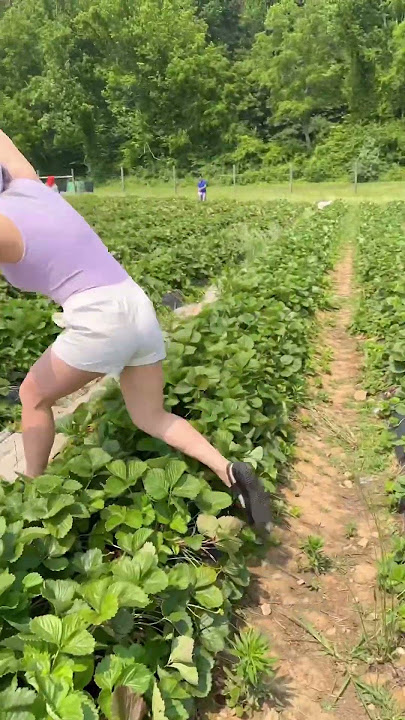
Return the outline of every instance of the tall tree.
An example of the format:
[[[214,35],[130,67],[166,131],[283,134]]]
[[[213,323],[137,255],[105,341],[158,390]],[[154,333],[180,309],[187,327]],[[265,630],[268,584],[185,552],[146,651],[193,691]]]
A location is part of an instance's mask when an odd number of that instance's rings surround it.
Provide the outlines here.
[[[344,86],[344,92],[352,117],[357,120],[372,116],[376,113],[378,106],[378,86],[377,79],[379,63],[383,61],[383,55],[387,46],[387,29],[388,3],[383,0],[341,0],[336,4],[337,29],[339,40],[346,59],[346,68]]]
[[[280,127],[291,127],[303,136],[307,149],[311,150],[311,137],[316,126],[314,120],[319,115],[327,116],[334,115],[342,106],[343,61],[336,35],[334,4],[333,0],[307,0],[302,7],[294,0],[281,0],[269,9],[265,24],[265,32],[258,34],[250,59],[251,75],[262,87],[268,90],[268,108],[274,124]]]

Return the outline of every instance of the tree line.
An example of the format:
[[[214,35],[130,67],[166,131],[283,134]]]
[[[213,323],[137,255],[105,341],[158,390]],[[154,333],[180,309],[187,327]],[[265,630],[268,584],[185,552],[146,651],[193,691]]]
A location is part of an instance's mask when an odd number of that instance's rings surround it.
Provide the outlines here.
[[[405,173],[405,0],[0,0],[0,126],[14,138],[41,171],[65,171],[70,167],[99,176],[108,176],[121,165],[136,172],[165,173],[174,163],[180,172],[196,172],[202,168],[218,173],[235,162],[247,179],[285,179],[287,166],[293,161],[295,174],[311,180],[347,177],[357,159],[360,179],[401,178]]]

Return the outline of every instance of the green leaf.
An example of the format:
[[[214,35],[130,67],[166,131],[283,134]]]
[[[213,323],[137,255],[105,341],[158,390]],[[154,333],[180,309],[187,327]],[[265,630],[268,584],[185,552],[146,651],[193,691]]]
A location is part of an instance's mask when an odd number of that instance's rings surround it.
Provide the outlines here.
[[[115,476],[110,476],[107,480],[104,487],[105,492],[108,497],[117,497],[121,495],[126,491],[127,487],[126,482]]]
[[[173,625],[177,632],[181,635],[193,636],[193,624],[190,615],[185,611],[180,610],[172,613],[167,618],[169,622]]]
[[[69,563],[68,559],[64,557],[59,557],[55,558],[51,558],[43,561],[43,565],[47,568],[53,572],[60,572],[64,570],[68,567]]]
[[[98,711],[90,697],[86,694],[82,699],[83,720],[99,720],[99,715]]]
[[[58,713],[62,720],[83,720],[83,716],[82,705],[81,700],[79,695],[75,693],[68,696],[64,698],[59,700],[57,704]]]
[[[88,616],[89,621],[95,625],[100,625],[105,622],[112,619],[118,611],[118,598],[110,591],[111,581],[111,577],[107,577],[84,585],[81,589],[81,593],[83,597],[91,606],[95,612]]]
[[[196,551],[198,551],[201,549],[204,539],[202,535],[195,535],[187,537],[186,537],[182,539],[183,544],[187,547]]]
[[[205,648],[211,653],[216,654],[224,650],[226,644],[226,640],[229,635],[229,625],[223,618],[214,616],[214,618],[210,618],[212,623],[209,627],[205,627],[201,632],[201,641]]]
[[[140,574],[141,577],[145,575],[151,568],[157,565],[158,561],[156,549],[152,543],[147,542],[137,554],[134,558],[134,561],[139,568]]]
[[[30,543],[34,540],[49,535],[49,531],[43,527],[29,527],[23,529],[20,534],[19,538],[19,542],[24,545]]]
[[[43,581],[43,580],[42,576],[38,573],[37,572],[33,572],[26,575],[23,579],[23,587],[27,590],[28,590],[35,587],[38,588],[38,586],[42,585]]]
[[[183,562],[179,562],[169,571],[168,578],[168,584],[171,586],[181,590],[186,590],[189,586],[194,584],[195,580],[195,575],[194,568],[190,565]]]
[[[67,511],[63,511],[49,521],[44,522],[45,527],[50,534],[58,539],[63,539],[70,531],[72,529],[73,521],[72,515]]]
[[[0,677],[9,674],[15,674],[19,668],[19,664],[15,655],[11,650],[0,650]],[[1,715],[1,706],[0,708],[0,717]]]
[[[80,455],[71,459],[68,464],[67,467],[70,472],[84,478],[90,478],[93,474],[93,470],[90,458],[84,455]]]
[[[200,514],[197,519],[197,527],[199,532],[203,535],[215,540],[217,532],[219,523],[217,518],[215,516],[206,514]]]
[[[168,720],[165,714],[165,704],[158,686],[155,681],[152,694],[152,720]]]
[[[208,490],[210,489],[205,489],[196,499],[196,503],[200,510],[204,513],[215,515],[232,504],[232,499],[229,493]]]
[[[187,665],[189,664],[179,663],[171,663],[171,667],[175,668],[180,674],[183,679],[187,682],[192,685],[198,685],[199,680],[197,668],[193,664]]]
[[[188,524],[186,519],[179,513],[175,513],[170,523],[170,528],[178,533],[183,534],[187,533],[188,528]]]
[[[215,586],[211,586],[195,592],[194,596],[197,602],[201,605],[206,608],[211,609],[217,608],[223,605],[224,599],[221,590]]]
[[[140,695],[144,695],[147,691],[151,683],[152,677],[151,671],[143,664],[138,663],[134,663],[123,670],[119,678],[119,686],[128,687],[134,692]]]
[[[62,621],[56,616],[48,614],[33,619],[30,623],[30,628],[32,633],[42,640],[55,645],[60,648],[62,640]]]
[[[133,544],[132,546],[134,535],[131,533],[125,533],[121,531],[118,531],[115,536],[116,537],[116,541],[119,547],[127,553],[131,555],[133,554]]]
[[[144,485],[146,493],[154,500],[162,500],[168,496],[168,487],[164,470],[159,468],[155,468],[148,471],[144,479]]]
[[[181,497],[189,499],[195,499],[201,491],[203,487],[203,483],[197,478],[191,475],[187,475],[180,478],[173,489],[172,494],[177,497]]]
[[[242,544],[240,533],[244,525],[243,521],[233,517],[229,516],[219,518],[217,534],[217,544],[219,548],[230,554],[233,554],[238,551]]]
[[[4,534],[6,530],[6,521],[4,517],[5,516],[0,516],[0,538],[3,537]]]
[[[82,619],[77,615],[72,614],[62,618],[62,644],[61,649],[65,654],[77,656],[84,655],[88,655],[94,653],[95,641],[91,634],[86,630],[82,628]]]
[[[198,682],[197,687],[195,687],[191,690],[191,694],[195,697],[201,697],[199,698],[207,697],[211,690],[212,686],[212,670],[214,663],[213,657],[203,648],[196,648],[195,657],[195,663],[198,675]]]
[[[98,663],[94,677],[94,680],[97,686],[102,690],[106,690],[112,692],[124,667],[123,662],[120,658],[113,654],[105,657]]]
[[[74,679],[74,686],[76,690],[82,690],[89,685],[93,678],[94,672],[94,656],[80,656],[80,658],[70,659],[74,673],[73,681]],[[65,664],[65,658],[61,658],[64,666]]]
[[[170,460],[167,464],[165,468],[165,476],[167,484],[171,491],[182,476],[187,469],[187,465],[183,461],[177,460]]]
[[[48,497],[47,505],[48,509],[46,514],[45,519],[49,519],[57,515],[60,511],[65,510],[75,503],[75,499],[72,495],[62,494],[57,495],[53,495]]]
[[[134,529],[140,529],[142,526],[144,518],[141,510],[137,509],[130,509],[128,508],[126,513],[125,520],[125,524]]]
[[[77,554],[74,556],[73,565],[79,573],[86,575],[93,575],[97,576],[101,574],[103,570],[103,557],[102,552],[99,548],[89,549],[86,553]]]
[[[5,720],[12,718],[12,713],[9,711],[17,711],[28,710],[34,703],[36,699],[36,694],[32,689],[16,687],[14,683],[0,693],[0,712],[7,713]]]
[[[97,699],[97,703],[102,713],[102,717],[108,718],[112,718],[113,706],[113,695],[111,691],[107,690],[101,690],[101,691]]]
[[[136,460],[132,460],[128,463],[127,470],[127,479],[130,485],[134,485],[141,476],[146,472],[148,467],[146,463]]]
[[[9,570],[5,570],[0,573],[0,596],[6,592],[13,584],[15,580],[15,576],[8,571]]]
[[[163,569],[157,568],[149,573],[142,583],[143,591],[149,595],[153,595],[161,592],[167,588],[168,584],[168,578],[166,574]]]
[[[93,471],[95,472],[104,467],[112,460],[111,456],[106,452],[100,448],[91,448],[88,453]]]
[[[112,563],[111,569],[115,579],[119,580],[123,580],[137,584],[139,583],[141,575],[140,569],[138,563],[132,558],[126,556],[122,556],[122,557]]]
[[[115,460],[109,464],[108,467],[109,472],[113,475],[116,476],[125,482],[127,479],[127,468],[123,460]]]
[[[127,514],[127,508],[115,505],[107,508],[105,512],[111,513],[108,517],[105,522],[105,527],[108,532],[114,529],[118,526],[125,523]]]
[[[216,580],[217,574],[215,569],[211,567],[205,566],[199,566],[195,568],[195,584],[196,588],[202,588],[213,584]]]
[[[154,533],[152,529],[142,527],[136,531],[132,536],[132,553],[134,553],[141,549],[150,536]]]
[[[192,685],[198,685],[198,673],[193,661],[194,641],[192,637],[186,636],[179,636],[173,640],[171,652],[168,663],[168,666],[175,668],[180,673],[181,677]]]
[[[115,634],[124,638],[130,634],[133,629],[134,625],[134,619],[133,615],[130,611],[125,608],[120,608],[117,613],[112,619],[110,624]]]
[[[117,581],[112,584],[111,588],[111,592],[118,597],[119,607],[130,607],[145,608],[150,602],[148,597],[144,591],[139,587],[137,587],[134,583],[126,581]]]
[[[171,653],[169,659],[168,664],[171,665],[176,662],[187,663],[192,663],[193,659],[194,642],[193,638],[186,636],[180,636],[175,638],[172,643]]]
[[[218,519],[218,535],[221,536],[230,535],[234,535],[238,536],[244,526],[244,522],[239,519],[231,516],[225,516]]]

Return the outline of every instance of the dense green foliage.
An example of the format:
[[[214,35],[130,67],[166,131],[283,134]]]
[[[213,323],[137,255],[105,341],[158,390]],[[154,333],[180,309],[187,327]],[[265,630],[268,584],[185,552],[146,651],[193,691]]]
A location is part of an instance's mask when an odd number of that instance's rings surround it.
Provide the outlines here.
[[[354,328],[365,335],[366,376],[369,386],[373,391],[386,390],[393,386],[400,391],[402,397],[405,393],[405,308],[404,304],[405,290],[405,263],[403,229],[405,217],[405,205],[401,203],[393,203],[386,206],[368,205],[362,206],[359,231],[357,241],[358,248],[357,267],[361,293],[359,306],[356,316]]]
[[[74,199],[74,204],[100,235],[110,250],[125,267],[130,275],[147,291],[159,311],[163,310],[160,302],[167,291],[179,290],[188,301],[221,272],[225,265],[230,269],[242,261],[248,251],[254,233],[270,229],[275,236],[301,212],[301,207],[284,203],[240,206],[235,203],[217,203],[212,206],[201,206],[191,202],[159,202],[83,197]],[[56,307],[48,300],[20,293],[0,280],[0,298],[2,302],[0,353],[0,421],[10,420],[20,412],[7,401],[11,386],[18,385],[37,358],[53,341],[59,331],[51,317]]]
[[[144,697],[152,720],[187,720],[196,704],[211,691],[211,670],[229,635],[232,606],[240,600],[250,579],[245,560],[259,542],[239,518],[227,513],[232,500],[195,461],[183,462],[162,443],[146,437],[131,424],[115,384],[103,396],[62,423],[71,443],[44,476],[31,483],[0,484],[0,719],[43,720],[128,720],[118,709],[122,693],[133,700]],[[197,317],[184,321],[173,319],[169,332],[167,375],[168,404],[191,419],[227,454],[256,463],[271,488],[277,480],[277,470],[290,451],[288,415],[302,394],[314,311],[325,304],[325,271],[331,266],[343,209],[336,206],[319,215],[311,211],[285,230],[275,244],[262,234],[237,274],[229,270],[222,275],[220,300]],[[240,652],[243,640],[234,646]]]
[[[180,172],[197,172],[201,166],[212,176],[234,163],[252,179],[286,178],[288,164],[293,160],[296,172],[310,180],[347,177],[358,159],[360,179],[367,180],[383,177],[401,178],[404,161],[404,77],[405,0],[169,0],[9,0],[0,8],[0,126],[10,133],[42,172],[75,169],[101,176],[115,172],[121,163],[128,169],[164,175],[175,162]]]
[[[405,416],[405,280],[404,275],[405,263],[403,230],[405,217],[405,204],[393,203],[384,207],[366,205],[362,207],[358,237],[357,270],[361,293],[354,326],[355,331],[365,334],[365,379],[371,392],[379,394],[380,410],[390,418],[392,424],[398,424],[400,418]],[[403,600],[405,588],[405,545],[403,537],[394,537],[393,551],[383,557],[380,567],[380,581],[383,587],[399,596],[398,606],[393,606],[391,617],[392,625],[405,632],[405,604]],[[403,512],[405,508],[405,475],[398,474],[387,486],[392,508]]]

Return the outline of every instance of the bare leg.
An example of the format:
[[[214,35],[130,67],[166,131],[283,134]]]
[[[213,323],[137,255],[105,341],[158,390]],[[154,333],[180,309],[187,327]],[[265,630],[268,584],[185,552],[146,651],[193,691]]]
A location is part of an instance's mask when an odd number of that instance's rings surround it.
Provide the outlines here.
[[[227,486],[231,485],[227,476],[227,468],[228,462],[187,420],[165,411],[163,390],[164,384],[162,364],[158,363],[154,365],[125,368],[120,379],[123,396],[130,416],[136,426],[151,436],[158,438],[187,455],[196,459],[211,469]]]
[[[55,427],[52,406],[57,400],[78,390],[100,375],[79,370],[68,365],[55,355],[50,347],[34,365],[23,382],[20,389],[20,397],[22,404],[22,420],[23,440],[26,463],[26,473],[30,478],[40,475],[45,471],[53,444],[55,435]]]

